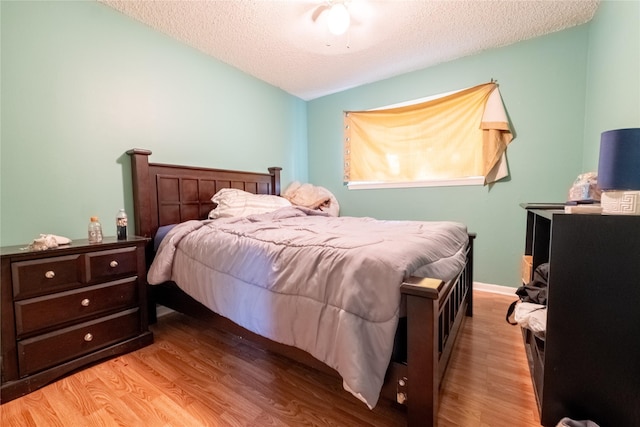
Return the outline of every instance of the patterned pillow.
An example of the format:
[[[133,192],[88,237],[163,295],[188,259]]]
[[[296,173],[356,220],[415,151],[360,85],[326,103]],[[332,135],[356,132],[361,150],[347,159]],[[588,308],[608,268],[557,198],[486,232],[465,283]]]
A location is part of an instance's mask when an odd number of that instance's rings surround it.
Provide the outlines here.
[[[280,196],[260,194],[254,194],[238,189],[225,188],[218,191],[211,199],[217,206],[209,213],[209,218],[212,219],[228,217],[242,217],[256,214],[272,212],[283,207],[291,206],[291,203],[286,199]]]

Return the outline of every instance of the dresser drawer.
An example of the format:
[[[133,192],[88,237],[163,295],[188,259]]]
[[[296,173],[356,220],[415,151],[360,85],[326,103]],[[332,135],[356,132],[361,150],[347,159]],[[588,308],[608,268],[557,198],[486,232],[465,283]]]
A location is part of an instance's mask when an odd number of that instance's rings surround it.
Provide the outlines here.
[[[86,265],[87,283],[91,283],[99,281],[110,280],[117,277],[125,275],[133,275],[137,273],[137,252],[135,247],[126,248],[104,251],[92,252],[85,255],[86,259],[85,264]]]
[[[140,313],[138,307],[108,316],[76,325],[49,333],[17,342],[19,371],[21,377],[29,375],[99,349],[135,336],[141,332]]]
[[[82,285],[82,254],[54,257],[33,260],[16,262],[11,264],[14,300],[78,287]]]
[[[58,293],[19,301],[15,303],[16,332],[18,337],[43,329],[49,329],[67,323],[110,311],[115,311],[138,305],[137,276],[130,278]]]

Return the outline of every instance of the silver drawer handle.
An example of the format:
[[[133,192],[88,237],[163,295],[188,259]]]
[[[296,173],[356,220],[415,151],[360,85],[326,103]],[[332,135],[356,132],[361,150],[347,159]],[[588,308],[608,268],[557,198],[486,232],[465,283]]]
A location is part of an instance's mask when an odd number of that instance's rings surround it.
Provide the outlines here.
[[[51,279],[55,277],[55,272],[51,270],[45,273],[45,277],[48,279]]]
[[[82,306],[87,307],[90,305],[90,300],[86,298],[82,300],[81,303]]]
[[[118,266],[118,262],[115,260],[114,260],[110,262],[110,266],[113,268],[117,267]]]
[[[93,335],[91,333],[87,333],[84,337],[84,340],[87,342],[89,342],[93,340]]]

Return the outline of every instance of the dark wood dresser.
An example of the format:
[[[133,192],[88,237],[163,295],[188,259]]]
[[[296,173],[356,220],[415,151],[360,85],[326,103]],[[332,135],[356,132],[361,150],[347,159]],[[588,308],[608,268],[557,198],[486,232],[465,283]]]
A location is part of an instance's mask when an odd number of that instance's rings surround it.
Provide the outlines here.
[[[545,341],[536,337],[527,329],[523,329],[524,340],[543,426],[555,426],[563,416],[578,420],[592,420],[602,427],[615,426],[640,426],[640,216],[576,214],[565,214],[563,209],[527,209],[527,224],[524,267],[530,262],[531,270],[523,267],[524,275],[543,263],[549,262],[547,327]]]
[[[1,265],[1,389],[0,402],[4,403],[33,391],[87,365],[135,350],[153,342],[153,335],[148,329],[148,318],[146,288],[145,238],[133,237],[121,241],[106,236],[102,243],[91,244],[86,240],[77,240],[68,245],[41,251],[24,250],[22,246],[0,247]]]

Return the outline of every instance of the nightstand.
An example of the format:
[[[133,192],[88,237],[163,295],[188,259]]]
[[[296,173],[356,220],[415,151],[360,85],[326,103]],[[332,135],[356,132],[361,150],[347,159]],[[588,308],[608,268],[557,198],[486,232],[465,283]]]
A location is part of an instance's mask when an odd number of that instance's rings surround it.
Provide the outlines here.
[[[77,240],[68,245],[41,251],[23,250],[24,246],[0,247],[1,269],[1,342],[2,368],[0,401],[4,403],[42,387],[74,371],[94,363],[138,349],[152,343],[154,338],[148,328],[145,250],[148,238],[133,237],[118,241],[113,237],[105,237],[102,243],[91,244],[86,240]]]

